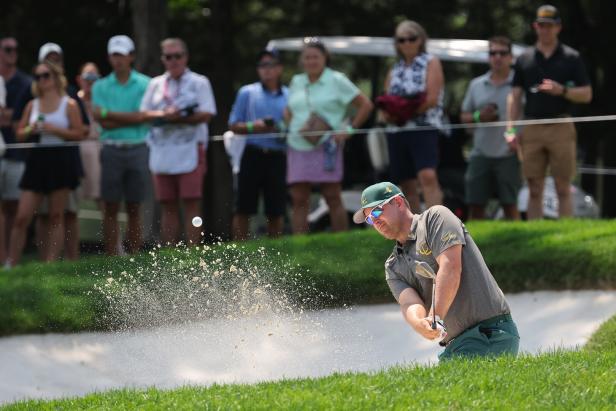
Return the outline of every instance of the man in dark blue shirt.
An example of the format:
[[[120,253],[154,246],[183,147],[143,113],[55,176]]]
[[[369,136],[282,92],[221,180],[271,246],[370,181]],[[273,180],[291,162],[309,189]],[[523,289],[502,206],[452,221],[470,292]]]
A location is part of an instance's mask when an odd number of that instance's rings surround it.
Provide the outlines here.
[[[18,44],[16,39],[12,37],[5,37],[0,39],[0,75],[4,78],[6,89],[6,107],[0,110],[0,128],[6,143],[11,144],[16,142],[14,127],[15,123],[20,119],[16,113],[23,95],[29,94],[32,80],[29,76],[17,69],[18,51]],[[6,241],[10,233],[17,208],[20,191],[18,186],[25,167],[25,151],[21,149],[8,149],[0,162],[0,200],[2,209],[0,213],[0,261],[4,262],[6,258]]]
[[[246,239],[248,235],[249,217],[257,213],[259,194],[263,192],[268,235],[274,237],[282,233],[286,204],[286,145],[284,141],[270,134],[278,131],[278,124],[283,120],[283,111],[287,104],[288,92],[287,88],[281,84],[282,67],[277,50],[262,50],[257,57],[257,70],[260,81],[244,86],[239,90],[229,118],[230,129],[235,133],[247,135],[246,145],[241,162],[238,179],[236,210],[233,225],[235,239]]]
[[[577,51],[559,42],[558,36],[562,28],[560,16],[557,9],[550,5],[542,5],[537,11],[537,17],[533,24],[537,37],[536,45],[530,48],[517,59],[511,92],[508,99],[507,119],[509,123],[504,137],[513,149],[519,145],[522,161],[523,173],[528,182],[530,192],[527,217],[531,219],[543,218],[543,193],[545,177],[548,165],[554,180],[559,201],[559,216],[572,216],[573,206],[570,191],[570,183],[576,172],[576,132],[573,122],[560,120],[551,124],[527,125],[521,133],[513,126],[513,122],[521,117],[521,106],[523,92],[525,97],[524,117],[528,119],[559,118],[569,118],[571,103],[589,103],[592,98],[592,90],[587,73]]]

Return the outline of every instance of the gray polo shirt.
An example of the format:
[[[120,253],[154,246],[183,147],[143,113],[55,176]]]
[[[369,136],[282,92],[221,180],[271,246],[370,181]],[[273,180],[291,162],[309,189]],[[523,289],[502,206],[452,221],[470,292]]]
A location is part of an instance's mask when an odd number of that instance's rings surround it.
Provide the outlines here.
[[[491,71],[472,80],[468,88],[461,108],[463,112],[472,112],[479,110],[490,103],[498,105],[499,122],[506,120],[507,97],[511,89],[514,74],[512,69],[507,80],[496,87],[490,79]],[[514,155],[510,150],[503,136],[505,129],[504,125],[501,127],[478,127],[474,128],[473,146],[470,156],[475,156],[479,155],[494,158],[504,157]]]
[[[423,261],[429,264],[436,274],[438,271],[437,256],[447,249],[458,244],[462,244],[462,269],[460,285],[457,293],[444,320],[448,333],[447,341],[455,337],[468,328],[484,320],[503,314],[510,314],[510,309],[501,290],[489,270],[478,248],[462,222],[445,206],[434,206],[420,214],[414,216],[407,241],[403,244],[397,243],[392,253],[385,263],[386,280],[394,297],[398,300],[402,291],[409,287],[415,289],[424,302],[427,311],[432,305],[432,280],[420,276],[415,273],[415,261]]]

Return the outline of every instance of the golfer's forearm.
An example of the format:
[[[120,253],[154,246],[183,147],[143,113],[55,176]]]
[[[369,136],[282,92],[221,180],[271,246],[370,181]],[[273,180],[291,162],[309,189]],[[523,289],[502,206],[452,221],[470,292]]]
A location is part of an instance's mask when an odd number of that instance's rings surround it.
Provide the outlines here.
[[[442,318],[445,318],[452,303],[457,293],[459,287],[461,275],[461,268],[452,267],[447,269],[440,269],[437,274],[437,282],[435,294],[436,294],[435,298],[436,304],[435,309],[435,313]]]
[[[416,323],[427,316],[427,312],[425,308],[422,304],[406,304],[401,307],[402,313],[405,321],[414,328]]]

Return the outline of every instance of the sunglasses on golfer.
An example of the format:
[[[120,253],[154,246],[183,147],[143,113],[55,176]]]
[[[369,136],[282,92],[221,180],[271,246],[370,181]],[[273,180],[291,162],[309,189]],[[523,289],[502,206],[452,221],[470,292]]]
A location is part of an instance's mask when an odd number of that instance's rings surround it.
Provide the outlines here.
[[[399,197],[399,195],[395,195],[388,199],[384,202],[374,207],[370,212],[365,218],[365,222],[369,225],[374,225],[377,219],[382,215],[383,211],[383,207],[387,204],[393,199],[397,197]]]

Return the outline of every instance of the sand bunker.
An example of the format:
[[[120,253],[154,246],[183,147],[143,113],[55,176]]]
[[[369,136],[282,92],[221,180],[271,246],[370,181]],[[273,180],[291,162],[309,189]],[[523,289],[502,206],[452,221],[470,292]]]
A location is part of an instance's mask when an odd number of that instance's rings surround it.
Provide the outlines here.
[[[396,304],[388,304],[311,312],[269,314],[263,311],[252,315],[212,319],[188,325],[112,333],[53,334],[0,338],[0,403],[25,398],[54,398],[79,395],[112,388],[153,386],[169,388],[185,384],[201,384],[262,381],[296,377],[312,377],[330,374],[336,371],[361,371],[376,370],[396,364],[413,362],[424,363],[435,362],[440,347],[415,335],[404,322]],[[566,291],[526,293],[507,295],[522,336],[521,350],[536,353],[558,347],[573,348],[584,343],[601,323],[616,313],[616,291]]]

